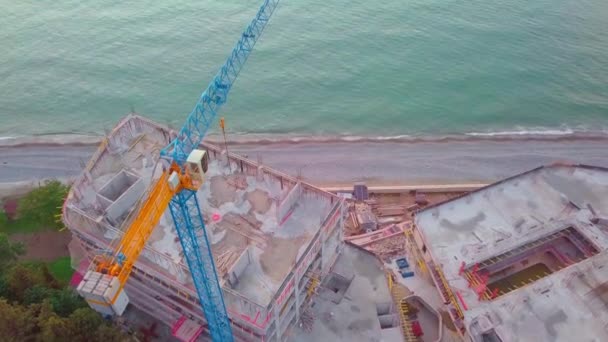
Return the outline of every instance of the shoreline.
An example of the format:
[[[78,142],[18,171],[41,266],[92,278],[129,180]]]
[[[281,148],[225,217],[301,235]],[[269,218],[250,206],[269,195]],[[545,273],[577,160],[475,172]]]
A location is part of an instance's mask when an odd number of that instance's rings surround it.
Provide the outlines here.
[[[229,151],[254,160],[260,159],[263,164],[296,177],[300,176],[308,182],[323,187],[348,186],[361,181],[373,186],[404,185],[489,183],[542,165],[560,161],[601,166],[608,166],[608,154],[604,153],[608,136],[601,138],[584,138],[579,136],[575,139],[562,137],[558,139],[487,139],[483,141],[467,139],[455,141],[392,141],[372,142],[360,141],[277,143],[268,144],[242,143],[230,145]],[[56,136],[51,139],[36,137],[36,139],[4,141],[0,146],[0,183],[11,183],[45,179],[70,179],[78,175],[97,147],[100,137],[85,139],[81,136],[73,136],[68,140]]]
[[[540,130],[522,130],[518,131],[476,132],[457,134],[433,135],[406,135],[384,136],[334,135],[305,135],[267,134],[227,134],[229,146],[254,145],[262,146],[269,145],[292,145],[316,143],[321,144],[350,143],[354,144],[361,143],[373,143],[377,144],[388,143],[407,143],[411,144],[422,143],[484,142],[508,142],[512,141],[535,142],[604,141],[608,141],[608,132],[604,131]],[[103,135],[89,135],[74,133],[62,133],[60,134],[47,134],[26,136],[0,137],[0,148],[7,147],[60,146],[86,146],[97,145],[103,140]],[[218,133],[209,133],[204,141],[217,145],[224,145],[223,139]]]

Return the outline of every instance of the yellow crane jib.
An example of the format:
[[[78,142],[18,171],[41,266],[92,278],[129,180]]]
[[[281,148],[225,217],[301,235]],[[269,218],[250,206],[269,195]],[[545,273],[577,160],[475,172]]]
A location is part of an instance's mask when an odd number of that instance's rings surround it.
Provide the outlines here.
[[[108,315],[122,315],[129,301],[127,295],[123,290],[135,263],[146,244],[154,229],[167,209],[171,200],[175,194],[184,189],[197,190],[202,186],[208,167],[208,154],[203,150],[193,150],[186,161],[184,170],[175,163],[172,163],[168,170],[164,170],[160,177],[151,187],[148,195],[139,207],[135,209],[137,214],[128,224],[124,234],[115,248],[112,255],[97,255],[93,261],[94,268],[86,273],[77,290],[95,310]]]

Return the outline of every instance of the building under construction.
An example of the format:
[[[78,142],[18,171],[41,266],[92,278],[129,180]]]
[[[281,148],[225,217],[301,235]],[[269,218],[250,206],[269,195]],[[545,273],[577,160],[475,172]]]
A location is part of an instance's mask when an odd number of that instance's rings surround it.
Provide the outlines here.
[[[330,271],[343,248],[343,201],[336,196],[293,178],[210,145],[203,145],[210,158],[206,181],[197,194],[207,228],[207,232],[235,338],[243,340],[283,341],[286,333],[300,318],[304,306],[314,289]],[[82,250],[85,262],[102,253],[111,253],[147,192],[159,170],[165,167],[159,159],[159,151],[174,138],[168,129],[137,115],[128,115],[107,136],[72,187],[64,206],[63,220],[74,236],[73,258]],[[185,341],[206,333],[206,325],[180,244],[167,209],[138,260],[125,288],[131,303],[161,321],[172,325],[174,335]]]
[[[430,206],[416,213],[410,243],[413,257],[419,260],[419,267],[435,285],[459,333],[471,341],[599,341],[608,340],[608,246],[608,169],[581,165],[553,165],[535,169],[439,204]]]

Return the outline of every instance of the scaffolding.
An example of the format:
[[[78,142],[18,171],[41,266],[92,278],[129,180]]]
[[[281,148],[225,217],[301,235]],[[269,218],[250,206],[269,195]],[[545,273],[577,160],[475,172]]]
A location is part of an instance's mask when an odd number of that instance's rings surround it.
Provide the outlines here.
[[[393,301],[399,313],[399,320],[401,324],[401,330],[404,338],[406,342],[414,342],[418,341],[417,337],[414,334],[412,324],[409,318],[410,310],[407,301],[406,302],[407,290],[403,286],[398,283],[394,282],[392,273],[386,272],[387,280]]]
[[[444,301],[444,303],[448,305],[448,313],[461,334],[465,334],[464,315],[461,306],[454,295],[441,269],[430,261],[429,266],[431,276],[439,291]],[[462,303],[462,307],[467,307],[461,296],[457,294]]]
[[[459,272],[459,273],[464,276],[468,283],[470,288],[472,288],[476,292],[478,296],[478,300],[490,300],[495,298],[498,294],[498,289],[491,291],[487,285],[489,278],[489,274],[480,274],[478,271],[478,267],[477,263],[471,270],[464,270],[464,261]]]
[[[413,235],[413,229],[412,227],[404,229],[404,234],[406,237],[407,244],[409,245],[409,250],[411,253],[412,258],[416,263],[421,274],[425,274],[428,272],[426,264],[424,258],[415,241]]]

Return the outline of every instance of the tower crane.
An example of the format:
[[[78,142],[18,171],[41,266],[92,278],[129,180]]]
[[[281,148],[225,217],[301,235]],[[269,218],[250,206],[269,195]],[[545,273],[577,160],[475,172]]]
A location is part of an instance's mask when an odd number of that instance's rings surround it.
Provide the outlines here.
[[[128,297],[123,290],[135,263],[155,227],[168,207],[172,216],[204,315],[207,321],[212,341],[233,341],[233,336],[215,266],[211,249],[196,193],[203,183],[208,166],[208,156],[204,150],[197,149],[221,107],[227,101],[227,96],[280,0],[264,0],[255,17],[246,28],[228,58],[200,97],[177,136],[161,152],[161,158],[167,161],[169,166],[151,186],[147,196],[125,230],[124,234],[111,254],[102,254],[95,257],[93,262],[94,272],[89,272],[83,282],[96,277],[95,287],[102,283],[103,278],[108,285],[97,297],[79,285],[79,291],[85,298],[91,307],[107,315],[121,315],[128,303]]]

